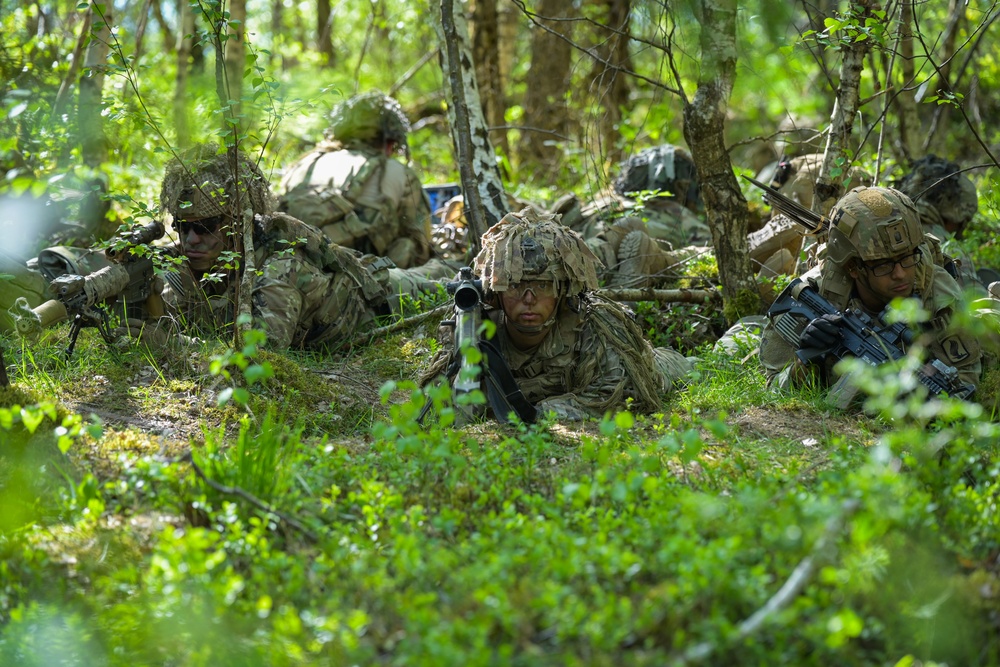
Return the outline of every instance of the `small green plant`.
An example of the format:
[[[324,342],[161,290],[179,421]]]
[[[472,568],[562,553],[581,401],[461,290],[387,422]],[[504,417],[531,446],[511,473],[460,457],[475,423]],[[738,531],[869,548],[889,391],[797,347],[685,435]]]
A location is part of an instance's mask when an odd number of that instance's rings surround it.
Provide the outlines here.
[[[251,329],[244,333],[244,347],[240,350],[229,349],[219,355],[213,357],[210,366],[210,373],[214,376],[218,376],[233,384],[220,391],[217,397],[217,404],[221,407],[231,401],[242,407],[246,406],[250,398],[249,387],[273,377],[274,372],[270,363],[266,361],[260,363],[254,362],[254,356],[266,342],[266,334],[261,330]],[[238,318],[237,326],[249,324],[249,315]],[[240,377],[247,386],[241,386]]]

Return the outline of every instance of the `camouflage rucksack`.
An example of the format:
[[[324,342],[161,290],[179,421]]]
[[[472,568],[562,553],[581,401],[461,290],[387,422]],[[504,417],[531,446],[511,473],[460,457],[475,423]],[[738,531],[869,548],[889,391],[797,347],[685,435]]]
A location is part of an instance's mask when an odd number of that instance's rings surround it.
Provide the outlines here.
[[[645,191],[665,191],[671,194],[670,198],[693,211],[700,210],[703,206],[695,165],[691,156],[685,149],[668,144],[642,150],[621,165],[620,175],[614,182],[614,189],[620,194],[628,196]]]

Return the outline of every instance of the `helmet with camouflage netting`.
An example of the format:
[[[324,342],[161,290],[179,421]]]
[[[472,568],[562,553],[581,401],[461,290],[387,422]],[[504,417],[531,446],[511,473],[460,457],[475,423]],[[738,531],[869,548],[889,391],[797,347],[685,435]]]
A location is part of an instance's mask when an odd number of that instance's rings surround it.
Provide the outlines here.
[[[331,112],[328,136],[344,145],[359,144],[381,147],[384,142],[394,142],[401,153],[408,154],[407,136],[410,130],[410,124],[399,102],[393,98],[378,91],[373,91],[352,97],[338,104]]]
[[[645,191],[662,191],[669,192],[672,198],[682,205],[695,211],[702,206],[700,187],[693,159],[688,151],[681,147],[667,144],[642,150],[620,165],[621,172],[613,184],[615,191],[626,196]]]
[[[895,184],[900,191],[912,198],[921,216],[922,221],[928,224],[934,224],[939,222],[954,231],[960,229],[972,219],[978,210],[978,199],[976,187],[969,178],[962,173],[959,164],[930,154],[913,163],[911,171]]]
[[[853,258],[868,262],[897,257],[915,251],[923,241],[923,233],[918,213],[911,200],[904,194],[891,188],[859,186],[844,195],[831,210],[831,225],[827,247],[827,258],[838,265],[843,266]]]
[[[528,207],[518,212],[508,213],[482,236],[482,248],[474,260],[474,266],[486,289],[495,292],[504,292],[517,282],[537,280],[553,281],[558,285],[558,294],[572,296],[598,288],[598,270],[603,266],[578,233],[561,224],[557,215],[539,213]]]
[[[167,165],[162,183],[160,196],[161,208],[170,214],[173,220],[184,219],[203,219],[221,215],[233,220],[240,220],[242,212],[249,208],[254,215],[270,213],[274,207],[274,201],[266,178],[257,165],[245,155],[230,149],[220,153],[217,145],[209,143],[198,145],[186,151]]]

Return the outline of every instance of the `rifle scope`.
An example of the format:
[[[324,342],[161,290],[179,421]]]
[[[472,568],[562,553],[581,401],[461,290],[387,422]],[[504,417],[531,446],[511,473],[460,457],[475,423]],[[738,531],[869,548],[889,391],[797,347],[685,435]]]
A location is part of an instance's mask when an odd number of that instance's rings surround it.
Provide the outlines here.
[[[122,244],[114,243],[105,250],[105,254],[111,261],[120,261],[122,257],[128,254],[129,249],[135,246],[148,244],[162,237],[165,231],[162,222],[154,220],[147,224],[120,235],[118,239],[125,242]]]
[[[460,271],[459,279],[446,285],[448,292],[453,294],[454,298],[455,307],[462,311],[470,311],[479,306],[482,300],[482,284],[480,280],[474,279],[474,275],[470,267],[463,267]]]

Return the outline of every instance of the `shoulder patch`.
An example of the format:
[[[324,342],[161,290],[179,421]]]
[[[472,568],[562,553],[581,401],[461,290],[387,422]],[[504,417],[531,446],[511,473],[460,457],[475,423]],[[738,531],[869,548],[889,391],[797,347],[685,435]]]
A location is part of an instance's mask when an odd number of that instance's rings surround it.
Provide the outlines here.
[[[966,360],[971,354],[959,335],[953,335],[942,340],[941,346],[945,354],[950,362],[955,363]]]

